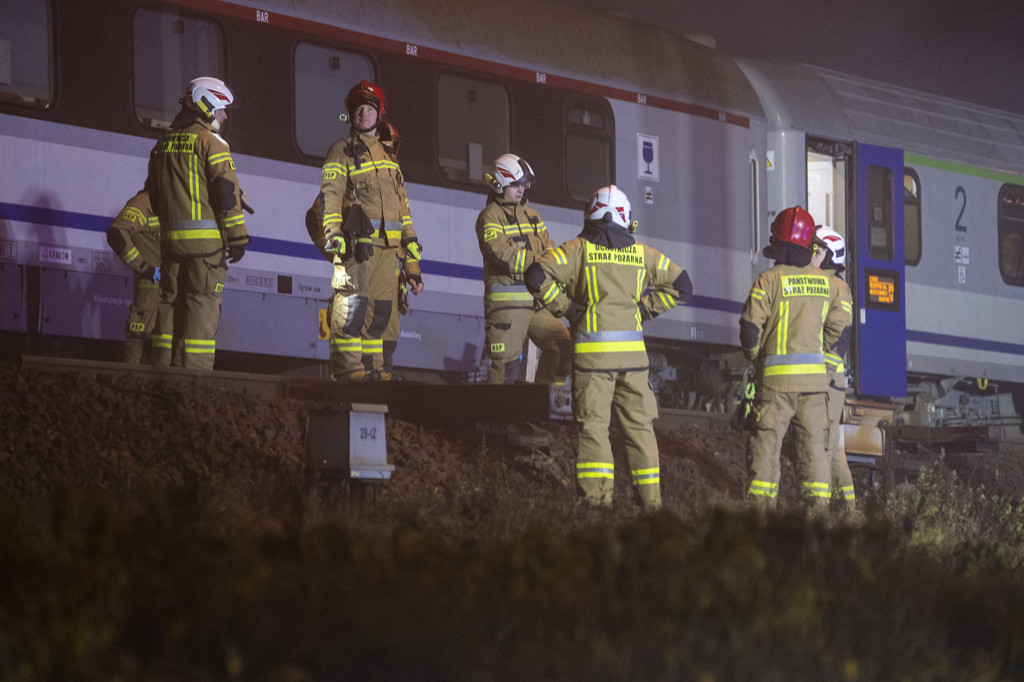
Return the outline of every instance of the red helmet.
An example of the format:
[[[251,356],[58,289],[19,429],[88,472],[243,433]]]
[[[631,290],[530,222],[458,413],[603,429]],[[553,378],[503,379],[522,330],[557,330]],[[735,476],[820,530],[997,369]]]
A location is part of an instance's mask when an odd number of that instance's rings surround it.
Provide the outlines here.
[[[789,242],[809,250],[815,237],[816,227],[813,217],[804,209],[798,205],[794,207],[785,209],[778,214],[771,226],[771,234],[775,241]]]
[[[357,107],[364,104],[368,104],[376,110],[380,119],[385,118],[386,110],[384,105],[385,95],[382,89],[377,85],[366,80],[365,79],[351,88],[346,97],[345,102],[346,109],[350,118],[354,118],[354,112]]]

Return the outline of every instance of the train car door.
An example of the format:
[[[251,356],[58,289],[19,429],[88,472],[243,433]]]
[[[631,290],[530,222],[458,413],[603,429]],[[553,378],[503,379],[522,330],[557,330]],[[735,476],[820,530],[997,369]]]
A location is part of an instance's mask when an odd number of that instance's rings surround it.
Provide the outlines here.
[[[854,296],[854,321],[851,354],[854,386],[859,396],[902,397],[906,395],[906,331],[903,186],[904,164],[903,150],[855,143],[851,215],[848,227],[848,280]]]

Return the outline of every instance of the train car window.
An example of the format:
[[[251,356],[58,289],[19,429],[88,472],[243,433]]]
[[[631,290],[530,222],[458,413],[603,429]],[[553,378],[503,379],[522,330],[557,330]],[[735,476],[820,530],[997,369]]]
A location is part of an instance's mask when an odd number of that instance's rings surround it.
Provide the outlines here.
[[[349,124],[338,119],[345,112],[344,97],[351,87],[363,80],[376,81],[372,62],[365,55],[308,43],[300,43],[296,49],[294,59],[295,93],[295,133],[298,147],[305,154],[322,159],[332,143],[348,134]]]
[[[921,190],[919,176],[915,170],[907,167],[904,171],[904,221],[905,264],[909,266],[916,266],[921,261],[922,245]]]
[[[878,260],[892,260],[894,256],[892,170],[886,167],[870,165],[867,170],[866,184],[867,206],[868,253],[871,258]]]
[[[612,183],[614,135],[612,111],[604,99],[572,97],[567,102],[565,125],[565,161],[567,190],[573,201],[586,202],[595,188],[606,186]]]
[[[1000,273],[1004,282],[1013,286],[1024,286],[1024,187],[1005,183],[1001,188],[998,197],[998,259]]]
[[[52,76],[53,54],[50,4],[48,0],[21,0],[17,2],[0,2],[0,101],[44,109],[53,100],[53,80]]]
[[[437,86],[438,143],[438,162],[443,177],[450,180],[483,184],[485,170],[498,156],[509,151],[510,123],[508,94],[501,85],[450,74],[441,74]]]
[[[184,15],[177,12],[146,9],[138,9],[133,18],[134,100],[136,118],[146,126],[166,129],[180,109],[180,100],[191,80],[199,76],[209,76],[224,78],[223,41],[218,26],[210,21]]]

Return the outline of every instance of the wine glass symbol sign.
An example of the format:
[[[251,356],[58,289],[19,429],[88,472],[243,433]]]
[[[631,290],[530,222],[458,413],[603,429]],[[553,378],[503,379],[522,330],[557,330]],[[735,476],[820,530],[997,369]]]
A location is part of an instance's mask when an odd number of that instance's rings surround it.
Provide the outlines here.
[[[654,161],[654,146],[652,141],[642,141],[642,156],[643,160],[647,165],[646,174],[651,174],[650,164]]]

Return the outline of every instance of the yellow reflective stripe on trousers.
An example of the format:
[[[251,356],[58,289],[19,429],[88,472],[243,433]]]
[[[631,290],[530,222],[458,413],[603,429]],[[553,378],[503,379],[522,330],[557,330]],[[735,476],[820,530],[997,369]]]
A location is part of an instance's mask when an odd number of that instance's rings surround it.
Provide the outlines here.
[[[748,494],[770,498],[775,498],[778,493],[778,484],[757,480],[752,480],[748,489]]]
[[[383,339],[362,339],[362,352],[366,354],[378,354],[383,352]]]
[[[660,469],[656,467],[655,468],[637,469],[632,471],[633,485],[645,485],[656,484],[660,482]]]
[[[806,496],[817,498],[829,499],[831,495],[829,484],[824,482],[802,482],[801,486],[803,494]]]
[[[151,344],[153,348],[170,350],[172,347],[172,335],[168,334],[153,334],[151,337]]]
[[[613,479],[614,475],[614,465],[609,463],[593,462],[580,462],[576,464],[577,474],[577,478],[600,478]]]
[[[854,485],[850,485],[848,486],[844,486],[837,488],[843,498],[848,501],[854,500],[856,499]]]
[[[209,339],[189,339],[187,338],[183,340],[183,349],[186,354],[213,354],[215,351],[215,340]]]
[[[331,340],[331,345],[334,350],[340,352],[362,352],[362,340],[357,337],[349,337],[347,338],[339,338]]]

